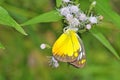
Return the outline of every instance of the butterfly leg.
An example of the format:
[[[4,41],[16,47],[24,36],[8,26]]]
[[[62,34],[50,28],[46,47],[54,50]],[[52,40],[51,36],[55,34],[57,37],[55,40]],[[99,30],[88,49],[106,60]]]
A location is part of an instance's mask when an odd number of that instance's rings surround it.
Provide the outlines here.
[[[59,67],[59,64],[57,60],[52,56],[49,60],[49,65],[55,68]]]

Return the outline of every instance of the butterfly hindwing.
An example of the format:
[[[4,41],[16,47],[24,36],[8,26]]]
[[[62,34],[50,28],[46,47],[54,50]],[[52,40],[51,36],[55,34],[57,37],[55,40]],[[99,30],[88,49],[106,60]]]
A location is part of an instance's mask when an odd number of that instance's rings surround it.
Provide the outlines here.
[[[79,58],[77,58],[74,62],[70,62],[70,64],[78,68],[80,68],[84,67],[86,62],[86,59],[85,54],[84,56],[83,54],[81,59]],[[82,53],[81,52],[81,54],[82,54]]]
[[[85,66],[86,62],[86,57],[85,53],[84,46],[81,39],[79,37],[78,35],[78,38],[81,45],[81,50],[79,50],[79,55],[77,59],[74,61],[69,63],[72,65],[78,68],[81,68]]]

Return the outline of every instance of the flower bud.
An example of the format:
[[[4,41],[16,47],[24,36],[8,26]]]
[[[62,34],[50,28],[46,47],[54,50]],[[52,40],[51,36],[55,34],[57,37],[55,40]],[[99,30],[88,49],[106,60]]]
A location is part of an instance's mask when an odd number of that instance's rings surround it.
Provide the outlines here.
[[[81,13],[79,17],[79,20],[83,21],[87,20],[87,18],[86,14],[82,13]]]
[[[46,44],[42,43],[40,46],[41,49],[45,49],[46,48]]]
[[[95,24],[97,23],[97,18],[95,17],[90,17],[89,19],[90,23]]]
[[[91,28],[91,24],[87,24],[86,27],[86,29],[90,30]]]
[[[93,1],[91,5],[94,6],[96,5],[96,1]]]
[[[101,15],[97,18],[100,20],[103,20],[104,17]]]
[[[62,1],[67,3],[71,1],[69,0],[62,0]]]

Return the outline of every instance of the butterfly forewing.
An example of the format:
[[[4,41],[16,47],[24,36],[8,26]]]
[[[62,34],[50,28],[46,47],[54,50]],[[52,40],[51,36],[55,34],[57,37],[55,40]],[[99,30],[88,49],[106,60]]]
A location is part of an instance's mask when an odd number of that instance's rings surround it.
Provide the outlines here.
[[[76,60],[79,55],[79,50],[81,50],[81,45],[79,41],[78,37],[75,31],[71,30],[68,30],[62,34],[58,39],[53,46],[52,51],[53,55],[58,61],[67,62],[72,62]]]

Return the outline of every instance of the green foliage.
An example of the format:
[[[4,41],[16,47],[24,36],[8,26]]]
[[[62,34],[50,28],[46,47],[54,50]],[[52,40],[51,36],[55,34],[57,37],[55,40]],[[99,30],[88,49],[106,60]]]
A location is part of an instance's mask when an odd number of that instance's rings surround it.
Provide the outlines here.
[[[120,24],[119,20],[120,22],[120,17],[117,13],[113,11],[109,3],[110,3],[110,0],[96,0],[97,2],[96,8],[95,6],[97,12],[102,15],[103,15],[105,19],[110,21],[114,23],[114,24],[120,28]],[[92,29],[91,32],[104,46],[106,46],[119,60],[120,58],[118,54],[115,50],[110,44],[104,37],[101,33],[96,30],[93,31]]]
[[[96,9],[98,12],[98,13],[103,15],[104,17],[105,15],[105,19],[109,19],[118,26],[120,25],[119,20],[120,22],[120,16],[112,10],[108,3],[109,1],[110,0],[105,0],[103,4],[103,1],[101,0],[97,0],[97,4]],[[22,24],[21,25],[23,26],[35,24],[39,23],[48,22],[55,22],[60,20],[61,19],[62,19],[59,13],[57,12],[59,11],[53,10],[55,11],[51,11],[35,17],[29,20]],[[26,35],[26,34],[22,28],[21,29],[20,25],[15,22],[9,15],[6,10],[4,10],[1,6],[0,8],[0,16],[1,14],[0,20],[0,24],[11,26],[13,27],[20,32]],[[105,46],[118,58],[119,58],[119,57],[116,51],[115,50],[110,44],[104,37],[105,36],[101,35],[101,33],[95,30],[93,31],[92,29],[91,32],[94,36],[96,38]],[[60,7],[62,0],[56,0],[56,3],[57,7]]]
[[[59,11],[53,10],[55,11],[51,11],[38,16],[33,18],[22,24],[21,23],[22,26],[36,24],[37,23],[50,22],[55,22],[61,19],[61,17],[58,12]]]
[[[120,16],[114,11],[112,9],[109,3],[110,3],[110,0],[96,0],[97,4],[96,3],[95,11],[96,11],[98,15],[102,15],[103,16],[105,20],[110,21],[116,25],[116,26],[120,28],[120,21],[119,23],[120,19]],[[91,34],[98,40],[108,49],[114,54],[112,55],[114,55],[118,58],[116,59],[120,59],[119,55],[118,54],[114,48],[113,46],[112,48],[112,46],[108,40],[103,36],[105,35],[101,35],[103,34],[99,31],[95,29],[91,29],[93,30],[90,30]],[[83,4],[84,3],[85,5],[85,1],[81,0]],[[93,2],[95,0],[90,0],[90,2]]]
[[[62,0],[56,0],[56,6],[59,7],[61,6],[62,2]]]
[[[4,47],[0,42],[0,48],[5,49]]]
[[[51,55],[51,49],[49,49],[41,50],[39,47],[41,43],[48,43],[51,45],[55,40],[60,33],[61,25],[62,24],[56,23],[46,24],[42,24],[43,23],[52,22],[57,22],[61,20],[62,19],[58,12],[55,10],[49,10],[53,8],[53,4],[49,4],[48,2],[53,3],[50,1],[56,1],[54,0],[43,0],[45,1],[39,0],[2,0],[1,4],[1,0],[0,3],[2,7],[0,7],[0,24],[9,26],[7,28],[0,25],[0,39],[3,43],[0,43],[0,75],[0,80],[40,80],[38,79],[45,80],[120,80],[120,75],[119,77],[120,70],[119,65],[120,67],[120,62],[113,58],[115,57],[118,59],[120,59],[118,55],[120,52],[120,43],[120,39],[119,34],[120,36],[119,28],[117,28],[113,25],[120,27],[120,22],[119,24],[120,19],[118,14],[114,11],[112,9],[109,3],[110,0],[96,0],[97,2],[95,9],[96,14],[101,14],[104,16],[104,20],[100,23],[102,23],[101,26],[97,28],[95,27],[88,32],[83,33],[82,35],[82,39],[84,43],[85,46],[87,62],[86,67],[79,69],[75,68],[70,65],[69,66],[65,63],[60,63],[60,67],[56,69],[52,69],[48,66],[48,62],[46,56],[47,54],[47,56]],[[85,12],[86,8],[87,10],[90,3],[89,0],[73,0],[77,3],[81,2],[80,3],[81,9],[84,9]],[[26,34],[22,28],[18,23],[20,21],[22,26],[26,26],[29,25],[29,27],[25,27],[26,31],[29,35],[25,37],[25,36],[21,35],[16,32],[9,30],[12,27],[24,34]],[[61,0],[56,0],[57,6],[58,8],[61,4]],[[42,13],[46,11],[50,11],[46,13],[38,15],[40,13]],[[1,50],[4,49],[4,45],[6,45],[5,50]],[[108,37],[110,42],[105,38]],[[113,56],[111,56],[110,52],[112,52]],[[108,23],[104,22],[105,19]],[[41,6],[40,5],[46,5],[44,6],[39,7]],[[42,23],[40,25],[36,23]],[[32,26],[33,23],[38,25],[33,25]],[[4,7],[5,9],[1,8]],[[101,43],[97,42],[100,41]],[[39,2],[40,4],[37,3]],[[37,15],[39,16],[34,16]],[[93,36],[90,35],[92,34]],[[105,47],[102,46],[104,45]]]
[[[93,29],[89,31],[91,32],[91,34],[96,38],[108,49],[115,55],[115,58],[116,56],[118,60],[119,59],[120,61],[120,58],[117,52],[116,51],[109,42],[102,34],[103,33],[100,33],[97,29]]]
[[[97,1],[96,10],[99,14],[103,15],[105,18],[106,19],[109,21],[113,22],[119,29],[120,27],[120,15],[119,15],[114,11],[112,9],[110,5],[110,0],[95,0]]]
[[[14,28],[18,31],[25,35],[27,35],[21,26],[11,17],[10,17],[8,13],[4,8],[0,7],[0,24],[10,26]]]

